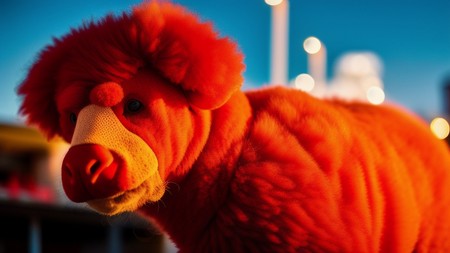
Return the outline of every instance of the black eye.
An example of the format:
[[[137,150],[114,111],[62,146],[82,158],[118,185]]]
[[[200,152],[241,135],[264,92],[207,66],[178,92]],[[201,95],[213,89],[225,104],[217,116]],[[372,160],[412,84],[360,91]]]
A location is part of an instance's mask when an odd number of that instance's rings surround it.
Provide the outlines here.
[[[126,111],[128,112],[135,113],[139,111],[143,108],[143,103],[135,99],[130,99],[126,104]]]
[[[77,115],[76,114],[72,112],[71,114],[70,112],[69,118],[71,123],[75,125],[77,120]]]

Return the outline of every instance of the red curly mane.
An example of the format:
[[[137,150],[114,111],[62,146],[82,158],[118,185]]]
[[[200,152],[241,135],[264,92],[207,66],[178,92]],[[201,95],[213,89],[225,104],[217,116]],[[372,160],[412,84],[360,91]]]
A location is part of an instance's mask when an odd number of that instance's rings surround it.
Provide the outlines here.
[[[59,116],[54,99],[58,91],[70,85],[78,85],[90,88],[101,83],[111,81],[119,83],[130,78],[141,68],[153,68],[173,83],[181,87],[192,104],[203,109],[212,109],[220,106],[242,85],[243,57],[236,49],[236,45],[226,38],[219,38],[209,23],[202,23],[196,16],[189,13],[183,8],[164,3],[147,3],[135,8],[131,14],[124,13],[120,16],[109,15],[98,22],[90,22],[78,29],[72,29],[71,33],[60,39],[54,39],[54,43],[42,51],[34,65],[30,69],[29,74],[18,89],[18,93],[24,98],[19,112],[27,117],[28,122],[36,125],[50,137],[60,134],[58,120]]]

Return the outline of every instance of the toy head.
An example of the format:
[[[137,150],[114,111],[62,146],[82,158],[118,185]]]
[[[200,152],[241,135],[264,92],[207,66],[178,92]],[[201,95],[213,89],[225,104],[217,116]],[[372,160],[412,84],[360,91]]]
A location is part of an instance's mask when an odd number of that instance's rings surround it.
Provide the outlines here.
[[[100,22],[87,24],[56,41],[42,52],[17,92],[24,97],[20,112],[27,116],[29,123],[36,125],[50,137],[59,135],[72,144],[62,165],[62,177],[64,189],[71,200],[78,202],[87,202],[102,213],[112,214],[135,209],[147,202],[160,200],[165,190],[165,182],[171,174],[183,173],[193,162],[206,141],[210,119],[209,111],[223,105],[239,88],[242,82],[243,63],[241,55],[230,40],[218,37],[209,24],[203,23],[182,8],[168,3],[148,3],[135,8],[131,14],[124,14],[120,17],[108,16]]]

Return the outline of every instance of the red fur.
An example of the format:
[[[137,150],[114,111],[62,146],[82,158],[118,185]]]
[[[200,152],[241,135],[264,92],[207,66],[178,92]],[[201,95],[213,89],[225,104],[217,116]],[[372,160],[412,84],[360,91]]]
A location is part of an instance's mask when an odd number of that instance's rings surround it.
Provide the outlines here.
[[[154,152],[158,160],[160,174],[168,185],[160,203],[149,203],[141,207],[140,212],[153,218],[171,237],[183,252],[450,252],[450,153],[445,143],[434,138],[424,123],[391,107],[318,100],[299,91],[277,88],[245,93],[236,90],[241,85],[242,57],[228,39],[218,38],[209,24],[200,23],[197,18],[180,7],[167,4],[149,3],[136,8],[133,13],[117,17],[110,16],[98,23],[92,23],[67,35],[43,52],[18,91],[24,98],[21,112],[50,135],[59,134],[69,141],[74,130],[68,117],[90,103],[89,94],[111,106],[124,127],[144,140]],[[118,95],[109,96],[99,85],[106,82],[116,82],[123,90],[123,99],[117,103]],[[123,104],[130,97],[142,101],[146,108],[135,114],[127,114]]]
[[[175,85],[181,86],[192,105],[204,109],[213,109],[222,105],[242,84],[243,59],[236,47],[228,38],[219,38],[209,23],[200,23],[197,17],[187,12],[183,8],[166,3],[158,4],[154,1],[135,8],[132,14],[124,13],[121,17],[108,16],[99,22],[87,24],[60,39],[55,39],[54,45],[47,47],[40,55],[37,61],[31,68],[29,74],[17,91],[24,97],[20,112],[27,115],[29,124],[37,124],[50,138],[63,130],[58,125],[58,114],[54,100],[48,98],[56,97],[58,92],[68,86],[75,85],[90,87],[106,82],[121,82],[134,76],[140,68],[154,68]]]
[[[122,100],[124,96],[123,91],[120,85],[114,82],[108,82],[104,83],[94,87],[90,93],[89,98],[90,96],[90,102],[94,104],[107,107],[111,107],[116,105]]]

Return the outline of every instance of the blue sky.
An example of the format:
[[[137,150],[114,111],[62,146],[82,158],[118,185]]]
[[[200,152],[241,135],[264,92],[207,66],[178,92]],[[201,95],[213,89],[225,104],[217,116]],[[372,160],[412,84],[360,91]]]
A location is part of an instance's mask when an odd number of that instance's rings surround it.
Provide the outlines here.
[[[340,55],[351,51],[370,51],[379,55],[384,64],[383,78],[388,99],[429,117],[442,114],[442,84],[445,77],[450,75],[450,0],[317,0],[313,1],[299,0],[290,0],[289,79],[294,78],[298,74],[307,71],[306,55],[302,48],[303,40],[310,36],[317,36],[326,44],[328,55],[328,77],[333,75],[333,65]],[[118,13],[141,1],[121,0],[71,0],[67,1],[45,0],[0,1],[0,121],[15,121],[20,100],[15,94],[15,88],[23,78],[37,53],[54,38],[65,34],[72,27],[77,27],[84,21],[100,18],[107,13]],[[270,7],[260,0],[172,0],[181,4],[200,15],[202,19],[212,21],[221,34],[232,37],[239,45],[246,57],[245,61],[247,68],[245,75],[247,86],[258,87],[269,84],[270,28]]]

